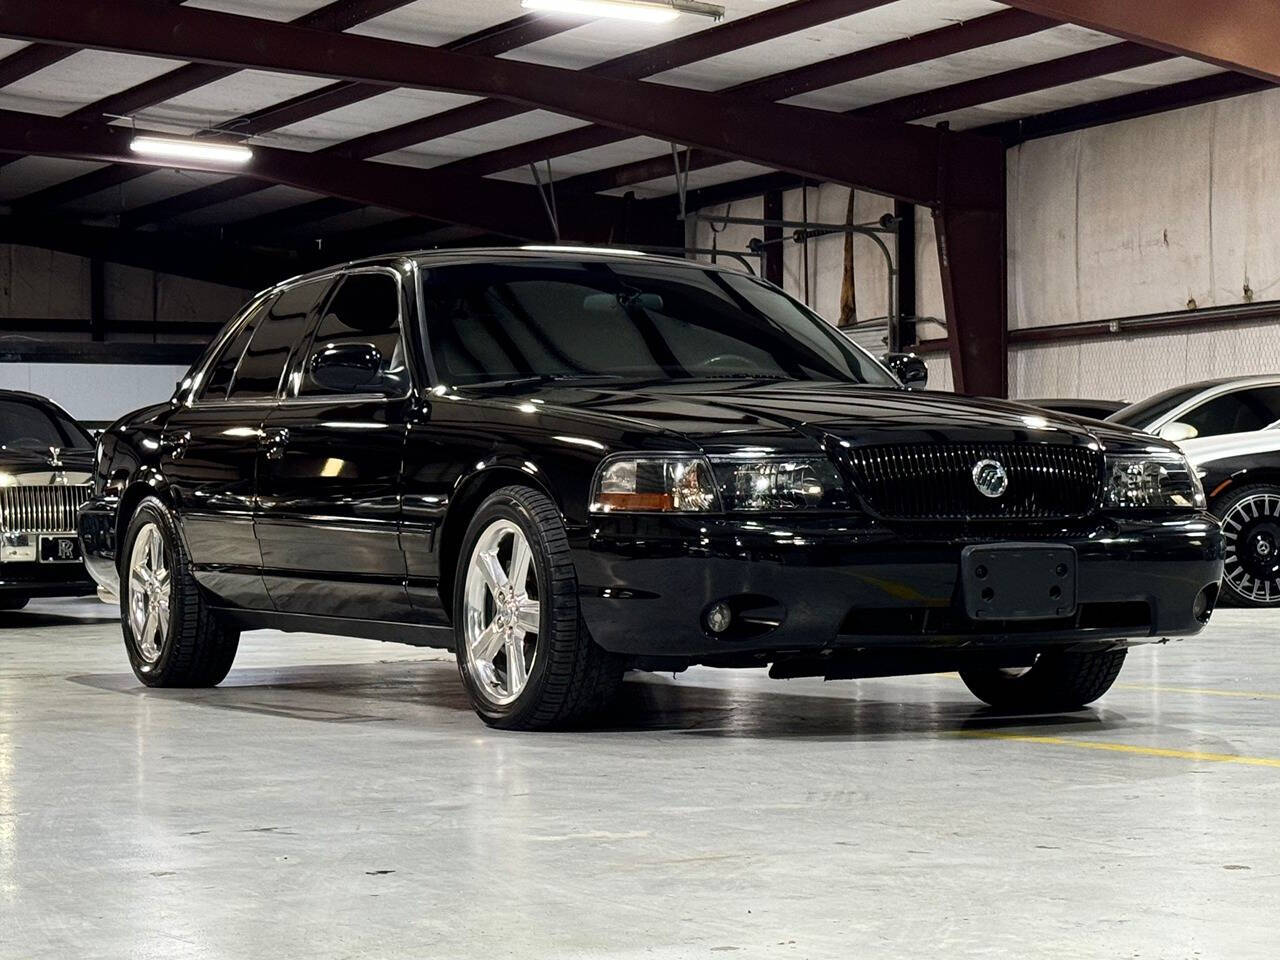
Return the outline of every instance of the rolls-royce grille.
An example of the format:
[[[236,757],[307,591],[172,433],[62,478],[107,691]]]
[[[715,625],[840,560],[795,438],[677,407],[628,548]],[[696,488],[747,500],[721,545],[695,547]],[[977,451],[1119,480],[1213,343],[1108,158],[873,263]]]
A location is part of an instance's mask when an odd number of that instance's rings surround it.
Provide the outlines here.
[[[90,485],[69,485],[23,486],[0,487],[0,527],[9,532],[71,532],[77,530],[77,511],[90,495]]]
[[[1021,443],[966,444],[940,443],[853,448],[848,454],[853,480],[869,508],[882,517],[907,520],[1048,519],[1079,517],[1090,513],[1098,502],[1102,472],[1102,453],[1084,447]]]

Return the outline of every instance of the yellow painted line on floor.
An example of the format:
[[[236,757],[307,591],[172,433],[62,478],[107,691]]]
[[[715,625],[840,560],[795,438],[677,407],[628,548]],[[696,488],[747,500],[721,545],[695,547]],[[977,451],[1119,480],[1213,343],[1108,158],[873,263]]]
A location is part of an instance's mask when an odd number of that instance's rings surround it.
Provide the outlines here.
[[[1054,746],[1061,746],[1142,756],[1187,760],[1201,762],[1211,762],[1280,768],[1280,758],[1258,757],[1153,747],[1102,741],[1089,741],[1051,736],[1028,735],[988,731],[957,731],[956,736],[967,739],[985,739]]]
[[[1113,688],[1138,691],[1164,692],[1236,698],[1255,699],[1280,700],[1280,693],[1271,692],[1249,691],[1157,685],[1116,683]]]

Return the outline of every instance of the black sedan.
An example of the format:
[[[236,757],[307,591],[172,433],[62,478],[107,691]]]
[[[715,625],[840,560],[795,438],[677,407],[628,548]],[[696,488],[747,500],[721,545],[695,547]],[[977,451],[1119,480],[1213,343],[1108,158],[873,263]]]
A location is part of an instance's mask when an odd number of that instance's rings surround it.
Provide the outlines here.
[[[289,281],[256,297],[212,345],[168,402],[134,413],[105,432],[81,529],[91,572],[121,596],[125,645],[138,678],[153,686],[216,685],[231,667],[241,630],[264,627],[329,632],[453,648],[475,709],[494,726],[532,729],[569,723],[603,705],[628,669],[678,671],[693,664],[770,668],[771,675],[843,678],[958,670],[975,695],[1004,709],[1073,709],[1105,693],[1133,643],[1197,633],[1210,616],[1222,572],[1223,542],[1194,473],[1176,447],[1125,428],[1056,418],[1028,406],[905,390],[887,369],[781,290],[735,271],[617,251],[527,249],[451,251],[366,261]]]
[[[0,610],[22,609],[32,597],[92,595],[95,586],[84,570],[77,535],[77,509],[88,497],[94,445],[88,434],[62,409],[45,398],[24,392],[0,390]]]

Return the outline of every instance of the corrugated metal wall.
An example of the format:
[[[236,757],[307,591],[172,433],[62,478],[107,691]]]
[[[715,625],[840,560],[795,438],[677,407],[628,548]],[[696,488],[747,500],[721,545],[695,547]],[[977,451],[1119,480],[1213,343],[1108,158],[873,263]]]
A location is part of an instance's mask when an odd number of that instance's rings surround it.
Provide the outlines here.
[[[1268,91],[1029,142],[1009,151],[1009,320],[1012,330],[1158,313],[1280,299],[1280,91]],[[1014,397],[1077,396],[1131,400],[1192,379],[1280,370],[1280,315],[1275,323],[1192,332],[1113,336],[1013,348],[1010,359],[1010,388]],[[835,236],[810,243],[809,303],[833,322],[838,316],[843,267],[842,239]],[[927,210],[917,210],[917,314],[944,316],[933,226]],[[870,240],[855,240],[855,284],[859,317],[884,315],[885,264]],[[809,220],[843,222],[849,189],[826,185],[809,189]],[[787,244],[784,280],[789,293],[804,297],[801,247]],[[856,218],[871,221],[891,207],[882,197],[858,194]],[[952,382],[946,357],[930,357],[931,385],[949,390]],[[720,235],[721,247],[760,235],[759,228],[735,227]],[[800,220],[801,196],[797,189],[784,195],[785,216]],[[734,215],[760,216],[759,200],[733,204]],[[922,324],[921,339],[946,336],[941,325]],[[700,225],[696,239],[708,244],[710,231]]]

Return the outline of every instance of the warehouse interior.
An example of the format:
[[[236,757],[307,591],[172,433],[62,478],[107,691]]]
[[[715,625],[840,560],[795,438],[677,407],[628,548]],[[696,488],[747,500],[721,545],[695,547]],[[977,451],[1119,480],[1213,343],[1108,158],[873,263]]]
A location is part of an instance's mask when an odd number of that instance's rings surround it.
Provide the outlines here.
[[[1263,0],[1118,4],[1097,0],[328,0],[0,0],[0,389],[47,397],[94,434],[135,409],[162,403],[255,292],[326,266],[403,251],[525,247],[621,249],[719,264],[774,283],[872,354],[915,353],[926,363],[930,391],[1038,404],[1051,398],[1129,404],[1200,381],[1280,381],[1280,10]],[[1263,604],[1220,606],[1201,634],[1132,650],[1122,680],[1086,710],[1014,717],[978,705],[952,672],[832,682],[696,666],[684,672],[629,674],[612,710],[589,728],[530,735],[489,729],[470,713],[449,651],[275,630],[246,633],[229,677],[214,689],[152,689],[137,682],[121,650],[120,610],[91,596],[39,598],[0,613],[0,957],[268,957],[305,950],[315,957],[1020,957],[1270,957],[1277,937],[1280,679],[1270,585]],[[1247,440],[1250,457],[1280,451],[1280,412]],[[151,155],[137,149],[146,140],[247,151]],[[1280,467],[1258,464],[1250,478],[1280,484]]]

